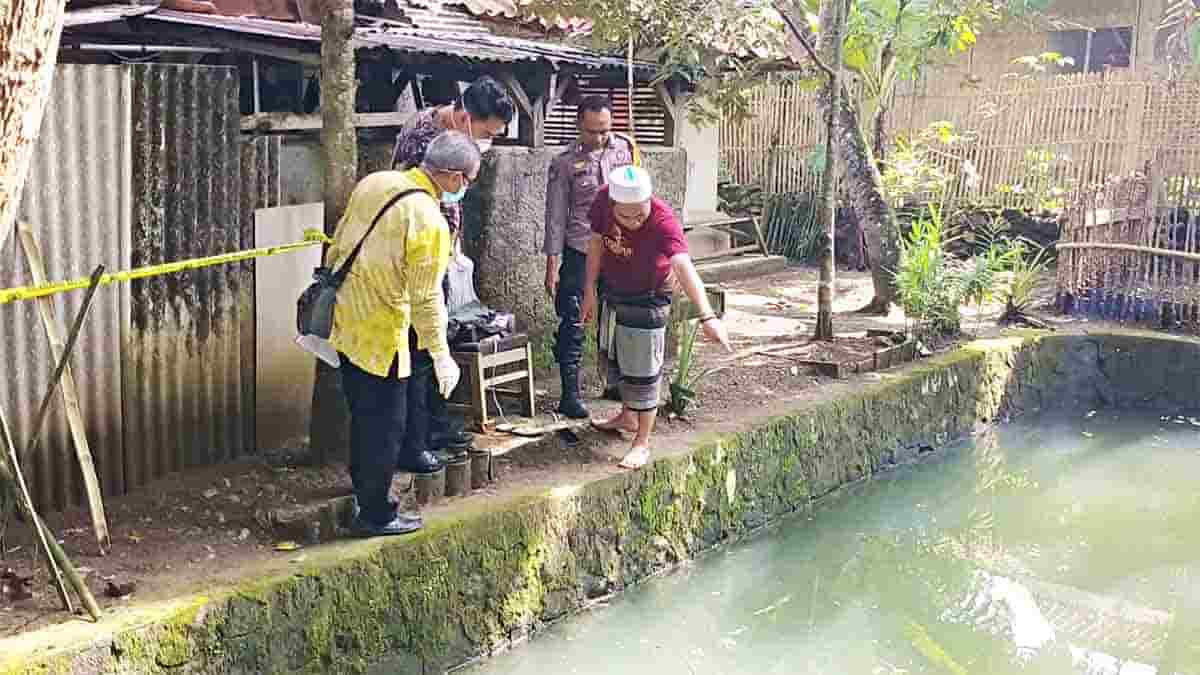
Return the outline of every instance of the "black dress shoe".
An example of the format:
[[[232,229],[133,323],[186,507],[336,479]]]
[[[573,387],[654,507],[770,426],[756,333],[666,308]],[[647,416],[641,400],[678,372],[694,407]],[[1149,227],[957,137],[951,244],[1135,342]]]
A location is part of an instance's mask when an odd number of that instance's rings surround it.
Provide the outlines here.
[[[407,534],[420,530],[423,526],[423,521],[420,516],[412,516],[404,514],[397,514],[391,521],[382,525],[376,525],[356,518],[351,529],[358,536],[366,537],[381,536],[391,536]]]
[[[357,496],[351,496],[352,501],[351,524],[352,526],[360,520],[361,508],[358,501]],[[388,502],[393,516],[399,513],[399,503],[395,500],[389,498]]]
[[[433,453],[429,451],[423,451],[410,461],[399,463],[397,467],[398,471],[416,474],[430,474],[435,473],[443,468],[443,465]]]

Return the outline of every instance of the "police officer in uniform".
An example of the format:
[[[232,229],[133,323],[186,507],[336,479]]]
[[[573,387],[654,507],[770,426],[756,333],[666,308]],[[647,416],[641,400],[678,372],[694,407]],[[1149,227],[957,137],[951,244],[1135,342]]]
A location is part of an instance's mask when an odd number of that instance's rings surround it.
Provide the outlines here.
[[[588,413],[582,402],[580,387],[584,326],[580,317],[585,278],[587,252],[592,234],[588,213],[597,193],[614,167],[629,165],[641,166],[640,155],[634,140],[625,135],[612,132],[612,104],[606,96],[590,96],[583,99],[578,108],[579,140],[557,157],[550,166],[546,207],[544,252],[547,257],[545,289],[553,300],[560,321],[555,342],[555,355],[559,365],[562,387],[559,412],[573,419],[587,419]]]

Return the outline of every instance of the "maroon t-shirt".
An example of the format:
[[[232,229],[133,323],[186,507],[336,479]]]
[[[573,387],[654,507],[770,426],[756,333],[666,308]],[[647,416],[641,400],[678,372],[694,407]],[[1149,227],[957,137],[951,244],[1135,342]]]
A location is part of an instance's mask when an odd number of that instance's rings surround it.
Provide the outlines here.
[[[628,230],[617,223],[612,212],[612,205],[608,195],[608,186],[603,186],[597,194],[589,213],[592,231],[601,235],[604,251],[601,272],[607,287],[617,294],[630,296],[651,293],[670,294],[672,286],[672,273],[670,259],[675,255],[688,252],[687,242],[681,225],[668,204],[659,198],[652,198],[650,214],[645,224],[638,230]]]

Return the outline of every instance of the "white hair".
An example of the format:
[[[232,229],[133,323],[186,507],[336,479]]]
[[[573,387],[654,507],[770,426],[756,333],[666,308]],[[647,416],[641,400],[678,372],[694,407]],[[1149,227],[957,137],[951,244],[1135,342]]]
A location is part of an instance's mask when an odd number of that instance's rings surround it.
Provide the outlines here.
[[[432,140],[426,150],[421,166],[427,170],[460,173],[467,175],[474,173],[478,168],[481,161],[481,154],[475,141],[466,134],[458,131],[444,131]]]

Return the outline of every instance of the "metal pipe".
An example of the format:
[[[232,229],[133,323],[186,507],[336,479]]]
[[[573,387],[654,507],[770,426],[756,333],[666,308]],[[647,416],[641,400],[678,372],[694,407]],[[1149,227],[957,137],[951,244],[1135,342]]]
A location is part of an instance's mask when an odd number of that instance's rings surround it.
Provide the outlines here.
[[[224,53],[229,50],[221,48],[185,46],[109,44],[97,43],[78,43],[76,44],[62,44],[61,49],[66,50],[112,52],[127,52],[147,54],[175,52],[176,53],[196,53],[209,54]]]
[[[252,56],[252,73],[253,95],[253,111],[256,115],[261,112],[260,90],[260,79],[259,60],[257,55]]]
[[[1095,30],[1088,30],[1086,38],[1083,70],[1082,72],[1087,73],[1091,72],[1091,55]]]

